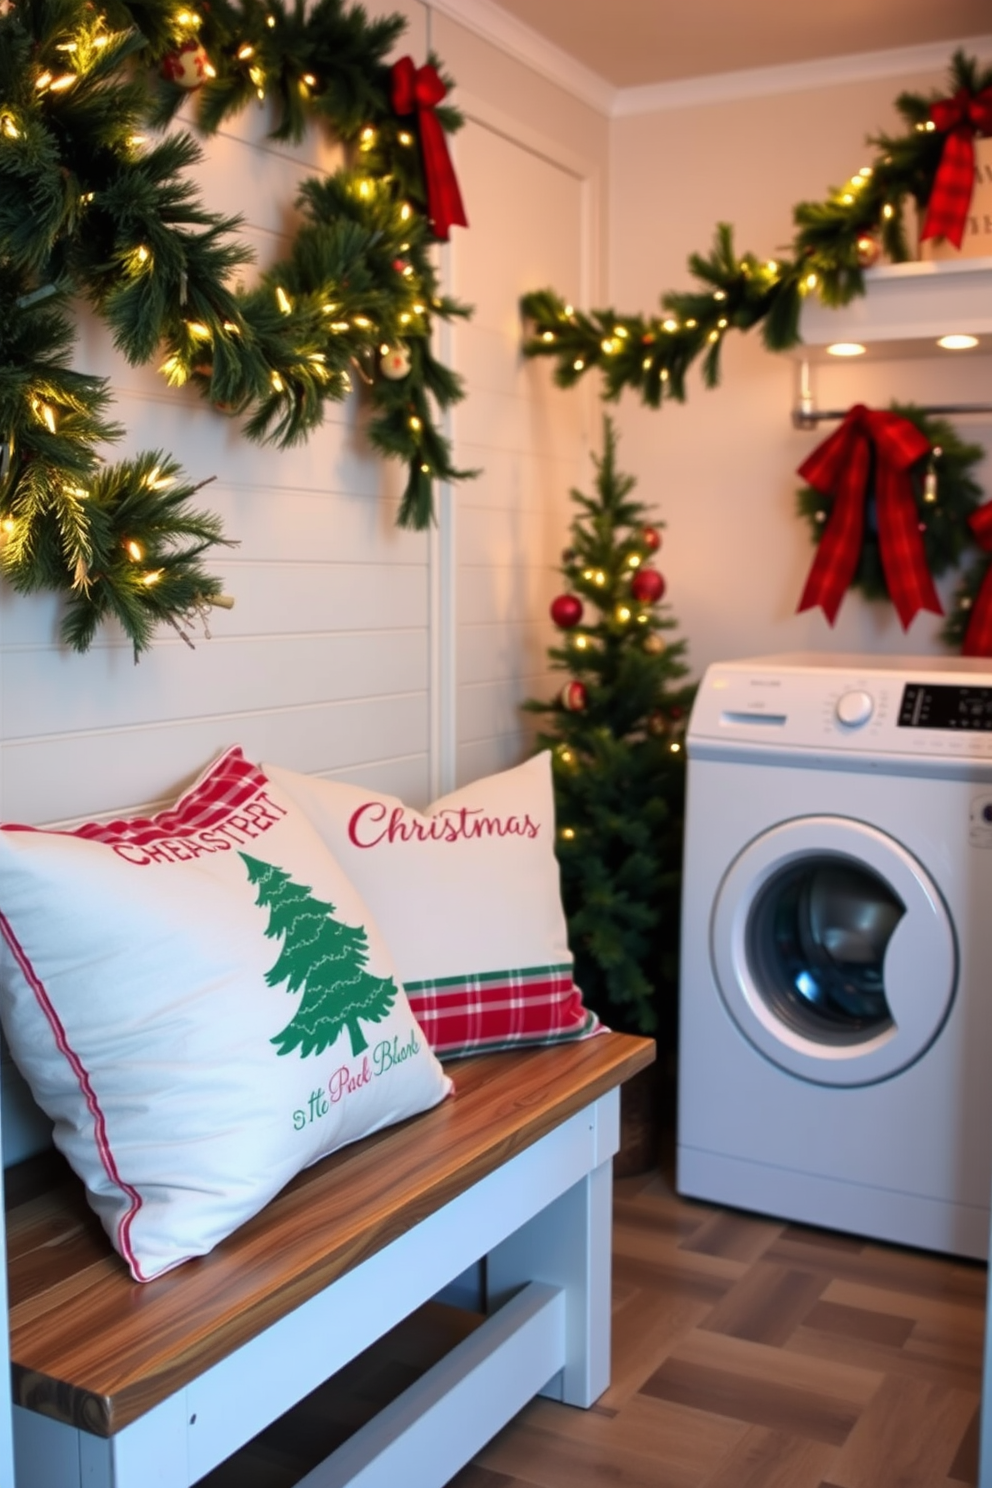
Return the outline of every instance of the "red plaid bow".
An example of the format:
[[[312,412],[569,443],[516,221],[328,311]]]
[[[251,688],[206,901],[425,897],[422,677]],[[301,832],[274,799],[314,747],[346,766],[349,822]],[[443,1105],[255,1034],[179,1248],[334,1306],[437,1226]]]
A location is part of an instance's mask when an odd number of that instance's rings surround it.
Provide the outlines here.
[[[801,611],[820,605],[832,626],[842,598],[854,577],[862,547],[867,481],[874,452],[875,497],[880,554],[888,592],[905,629],[920,609],[943,613],[929,572],[908,473],[911,466],[931,449],[928,440],[910,421],[894,413],[856,405],[850,409],[839,429],[816,448],[797,471],[816,490],[834,497],[832,510],[797,609]]]
[[[974,136],[992,134],[992,88],[988,88],[973,96],[962,88],[953,98],[936,101],[930,108],[930,121],[946,136],[940,163],[935,178],[921,235],[921,241],[942,236],[959,249],[963,239],[975,178]]]
[[[409,55],[396,62],[391,71],[393,109],[400,116],[417,112],[429,215],[436,239],[447,241],[451,225],[469,226],[441,124],[437,118],[434,107],[445,97],[447,90],[436,69],[429,64],[417,69]]]
[[[962,655],[986,657],[992,656],[992,563],[987,570],[972,608],[962,647]],[[969,515],[968,521],[979,547],[992,554],[992,502]]]

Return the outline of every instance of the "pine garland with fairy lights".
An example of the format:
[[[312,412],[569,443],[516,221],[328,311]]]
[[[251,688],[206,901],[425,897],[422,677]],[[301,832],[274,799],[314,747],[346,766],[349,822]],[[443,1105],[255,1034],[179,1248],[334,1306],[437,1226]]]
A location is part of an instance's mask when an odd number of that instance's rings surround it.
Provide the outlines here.
[[[161,618],[181,627],[186,615],[219,599],[220,585],[198,563],[205,550],[224,540],[217,519],[189,509],[190,484],[166,454],[105,466],[100,448],[124,432],[108,419],[108,382],[72,371],[74,296],[87,299],[111,330],[116,346],[134,366],[158,358],[171,385],[191,384],[220,411],[242,419],[246,437],[287,447],[321,424],[327,403],[347,397],[355,373],[371,399],[370,442],[409,471],[398,522],[421,529],[431,521],[434,481],[461,479],[436,414],[463,395],[460,381],[430,350],[433,322],[468,313],[440,292],[429,247],[448,227],[431,218],[420,136],[459,125],[457,112],[440,104],[399,115],[385,55],[405,24],[401,16],[372,21],[340,0],[321,0],[308,12],[282,2],[215,3],[201,15],[159,0],[114,0],[99,10],[80,0],[17,0],[0,19],[0,569],[20,590],[54,588],[68,598],[63,637],[83,650],[103,617],[114,614],[139,652]],[[302,223],[287,257],[244,293],[231,286],[231,275],[253,257],[237,236],[241,221],[206,210],[185,173],[200,157],[200,146],[184,131],[149,141],[144,131],[168,121],[194,86],[199,94],[198,127],[207,134],[251,100],[269,98],[277,107],[273,137],[298,140],[311,120],[330,126],[349,149],[349,165],[329,177],[308,179],[299,194]]]
[[[693,690],[685,684],[685,641],[665,639],[677,623],[660,605],[666,582],[652,562],[661,544],[660,523],[652,523],[643,504],[631,498],[634,479],[617,471],[615,428],[605,419],[603,454],[595,457],[595,495],[571,492],[577,507],[561,569],[568,588],[552,602],[551,616],[564,637],[548,651],[553,668],[568,677],[553,702],[529,701],[524,707],[546,718],[537,743],[552,750],[562,891],[578,982],[589,1005],[613,1028],[673,1039],[676,1008],[678,921],[684,781],[683,735]]]
[[[915,425],[930,443],[931,453],[920,458],[909,470],[910,487],[916,507],[928,573],[937,578],[959,563],[972,541],[968,520],[982,499],[982,490],[970,472],[985,454],[981,446],[963,441],[948,420],[927,414],[912,405],[893,403],[890,410]],[[874,515],[874,497],[869,477],[868,507],[859,561],[850,585],[871,600],[889,598]],[[796,503],[797,513],[808,521],[813,542],[820,542],[833,506],[833,498],[807,485],[797,492]]]
[[[840,307],[864,292],[864,271],[884,252],[896,263],[911,257],[901,213],[907,199],[922,207],[930,201],[950,129],[941,129],[930,116],[941,96],[902,93],[895,102],[908,130],[899,136],[880,135],[868,141],[878,152],[874,161],[821,202],[802,202],[794,208],[795,233],[788,256],[766,260],[735,250],[731,226],[719,223],[710,255],[692,254],[687,266],[703,287],[692,292],[664,292],[660,316],[621,315],[610,309],[579,311],[549,288],[525,295],[520,305],[535,329],[523,345],[526,356],[554,358],[557,385],[571,387],[595,368],[602,374],[605,398],[617,399],[626,387],[636,391],[646,405],[656,409],[666,400],[685,401],[687,371],[699,361],[705,386],[714,387],[719,382],[721,349],[726,333],[760,327],[765,346],[775,352],[797,345],[803,298],[814,292],[827,306]],[[950,66],[949,93],[975,101],[992,89],[992,69],[957,51]]]

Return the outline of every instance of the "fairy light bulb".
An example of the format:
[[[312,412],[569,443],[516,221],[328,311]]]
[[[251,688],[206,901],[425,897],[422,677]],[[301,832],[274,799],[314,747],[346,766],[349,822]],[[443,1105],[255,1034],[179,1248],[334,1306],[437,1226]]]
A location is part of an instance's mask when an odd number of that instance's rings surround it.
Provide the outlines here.
[[[140,562],[143,557],[143,550],[140,544],[134,540],[127,540],[125,543],[125,549],[134,562]]]
[[[287,315],[291,313],[293,308],[291,300],[282,286],[276,286],[275,291],[275,296],[278,307],[283,314]]]
[[[560,835],[563,840],[570,841],[575,839],[575,830],[569,827],[565,827],[560,830]]]
[[[419,432],[422,427],[422,422],[416,415],[412,415],[409,419],[409,426],[412,431]]]
[[[583,370],[585,366],[585,361],[581,358],[577,358],[573,363],[574,370],[578,372]]]

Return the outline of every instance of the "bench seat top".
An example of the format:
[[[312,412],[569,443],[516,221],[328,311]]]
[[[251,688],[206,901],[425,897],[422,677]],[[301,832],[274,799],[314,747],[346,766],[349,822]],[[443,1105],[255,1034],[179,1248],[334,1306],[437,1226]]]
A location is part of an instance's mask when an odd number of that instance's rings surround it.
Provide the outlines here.
[[[653,1041],[609,1033],[582,1042],[464,1058],[447,1065],[456,1093],[432,1110],[344,1148],[300,1174],[261,1212],[215,1249],[144,1285],[133,1282],[86,1203],[81,1184],[56,1153],[30,1161],[7,1175],[7,1223],[12,1373],[14,1401],[101,1436],[111,1436],[334,1281],[653,1060]]]

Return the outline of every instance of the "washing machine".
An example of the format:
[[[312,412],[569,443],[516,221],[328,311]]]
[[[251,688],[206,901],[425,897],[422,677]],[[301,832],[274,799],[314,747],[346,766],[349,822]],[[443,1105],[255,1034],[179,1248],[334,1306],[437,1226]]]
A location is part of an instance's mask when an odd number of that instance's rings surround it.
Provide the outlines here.
[[[783,1218],[973,1258],[987,1255],[992,1164],[992,665],[984,660],[800,655],[729,662],[707,669],[687,729],[688,785],[682,936],[677,1184],[681,1193]]]

